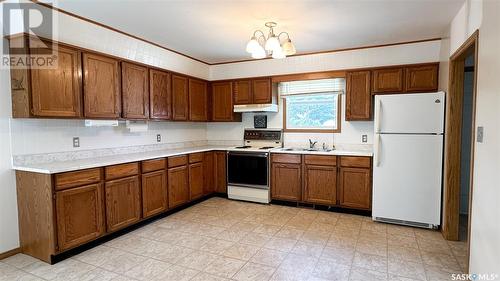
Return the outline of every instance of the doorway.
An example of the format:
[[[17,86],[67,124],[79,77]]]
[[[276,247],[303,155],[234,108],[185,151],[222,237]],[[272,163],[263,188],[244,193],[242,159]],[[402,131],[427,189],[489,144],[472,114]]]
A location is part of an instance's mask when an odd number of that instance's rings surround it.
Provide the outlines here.
[[[450,66],[449,89],[447,97],[445,135],[443,214],[442,233],[445,239],[464,242],[464,256],[469,256],[470,225],[471,215],[471,203],[473,192],[472,184],[475,135],[475,109],[477,74],[478,30],[450,57]]]

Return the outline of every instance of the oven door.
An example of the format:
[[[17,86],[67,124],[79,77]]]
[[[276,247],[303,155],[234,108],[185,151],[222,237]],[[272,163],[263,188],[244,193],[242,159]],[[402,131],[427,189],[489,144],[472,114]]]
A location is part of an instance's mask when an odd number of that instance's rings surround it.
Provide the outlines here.
[[[257,188],[264,189],[269,189],[269,153],[251,152],[228,152],[227,170],[227,179],[228,185]]]

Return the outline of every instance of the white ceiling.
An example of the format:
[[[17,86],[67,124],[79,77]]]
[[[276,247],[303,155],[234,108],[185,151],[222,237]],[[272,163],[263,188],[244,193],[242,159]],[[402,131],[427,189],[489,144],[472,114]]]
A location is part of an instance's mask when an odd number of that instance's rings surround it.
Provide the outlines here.
[[[296,47],[298,53],[304,53],[433,38],[442,36],[452,19],[465,0],[299,0],[277,1],[221,0],[86,0],[58,0],[53,4],[57,7],[153,42],[209,63],[246,59],[250,58],[244,47],[255,29],[264,29],[264,22],[269,21],[277,21],[276,32],[287,31]]]

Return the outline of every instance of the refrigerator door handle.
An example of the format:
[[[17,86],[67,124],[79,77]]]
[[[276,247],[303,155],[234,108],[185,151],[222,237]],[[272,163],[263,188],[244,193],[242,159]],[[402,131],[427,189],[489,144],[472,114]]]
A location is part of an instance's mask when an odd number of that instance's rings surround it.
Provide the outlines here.
[[[380,166],[380,146],[381,139],[380,134],[376,134],[375,141],[375,145],[374,162],[375,166],[378,167]]]
[[[375,111],[377,115],[375,127],[375,133],[380,133],[381,118],[382,112],[382,103],[380,99],[377,99],[377,101]]]

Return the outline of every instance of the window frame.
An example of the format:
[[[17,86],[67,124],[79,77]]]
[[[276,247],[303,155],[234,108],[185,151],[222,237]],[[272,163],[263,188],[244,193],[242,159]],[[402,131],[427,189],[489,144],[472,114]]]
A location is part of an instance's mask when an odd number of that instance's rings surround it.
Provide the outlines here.
[[[288,128],[287,125],[287,111],[286,107],[287,105],[286,98],[282,98],[283,106],[283,128],[284,132],[293,133],[341,133],[341,119],[342,113],[341,115],[342,101],[342,94],[338,94],[337,97],[337,128],[335,129],[302,129]]]

